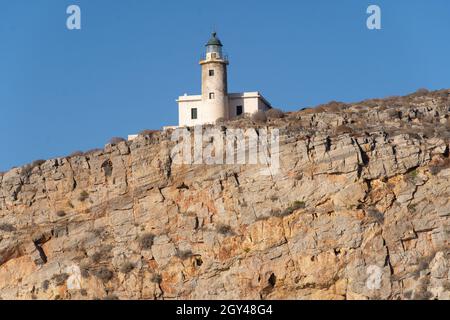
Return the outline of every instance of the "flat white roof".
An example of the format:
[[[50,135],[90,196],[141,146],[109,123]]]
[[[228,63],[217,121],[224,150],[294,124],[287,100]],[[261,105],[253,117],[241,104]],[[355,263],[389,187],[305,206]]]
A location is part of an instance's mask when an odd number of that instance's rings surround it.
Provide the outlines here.
[[[185,96],[181,96],[175,101],[179,102],[184,101],[188,102],[189,101],[201,101],[202,97],[201,95],[183,95]]]
[[[243,92],[239,93],[229,93],[229,96],[232,98],[252,97],[258,97],[260,96],[259,92]]]
[[[229,93],[228,95],[230,99],[251,98],[258,98],[262,99],[270,108],[271,105],[262,95],[261,93],[256,91],[257,92],[251,92],[233,93]],[[177,102],[186,102],[201,101],[202,99],[202,95],[184,95],[179,97],[176,101]]]
[[[264,101],[264,103],[271,107],[271,104],[264,98],[260,92],[244,92],[242,93],[229,93],[229,95],[228,95],[230,99],[249,98],[259,98]]]

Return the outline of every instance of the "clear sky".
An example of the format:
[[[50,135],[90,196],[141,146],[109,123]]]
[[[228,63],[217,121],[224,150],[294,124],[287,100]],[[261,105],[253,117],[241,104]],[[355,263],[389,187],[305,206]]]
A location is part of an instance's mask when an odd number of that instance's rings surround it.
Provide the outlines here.
[[[230,91],[261,91],[273,105],[288,111],[334,100],[350,102],[367,98],[406,94],[422,87],[437,89],[450,87],[450,1],[446,0],[329,0],[293,1],[232,0],[222,1],[200,0],[181,1],[167,0],[1,0],[0,5],[0,172],[35,160],[64,156],[74,151],[102,147],[113,136],[125,136],[142,130],[177,124],[177,106],[175,100],[180,94],[200,94],[200,70],[198,61],[213,28],[217,31],[230,58],[229,77]],[[66,8],[72,4],[80,5],[82,12],[82,30],[70,32],[66,27]],[[366,28],[367,8],[371,4],[380,5],[382,12],[382,31],[371,31]]]

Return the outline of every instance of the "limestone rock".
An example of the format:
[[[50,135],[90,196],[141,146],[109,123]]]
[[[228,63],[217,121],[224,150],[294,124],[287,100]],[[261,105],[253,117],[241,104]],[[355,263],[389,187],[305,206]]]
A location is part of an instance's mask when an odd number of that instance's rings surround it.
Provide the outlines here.
[[[450,186],[448,104],[431,95],[360,102],[336,111],[303,110],[268,122],[267,128],[280,128],[280,171],[261,176],[262,165],[178,165],[170,154],[174,144],[169,131],[139,136],[131,142],[122,142],[88,154],[56,159],[15,169],[0,175],[0,299],[100,299],[113,296],[125,299],[449,299],[449,240]],[[245,119],[228,122],[223,130],[242,126]],[[244,123],[255,135],[260,128]]]

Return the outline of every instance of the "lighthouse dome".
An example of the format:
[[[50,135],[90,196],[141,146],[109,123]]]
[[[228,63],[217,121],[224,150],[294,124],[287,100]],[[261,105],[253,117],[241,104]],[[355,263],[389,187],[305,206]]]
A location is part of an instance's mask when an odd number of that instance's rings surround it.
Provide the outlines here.
[[[207,44],[205,45],[208,46],[218,46],[222,47],[223,46],[220,40],[217,36],[217,33],[215,32],[213,32],[211,37]]]

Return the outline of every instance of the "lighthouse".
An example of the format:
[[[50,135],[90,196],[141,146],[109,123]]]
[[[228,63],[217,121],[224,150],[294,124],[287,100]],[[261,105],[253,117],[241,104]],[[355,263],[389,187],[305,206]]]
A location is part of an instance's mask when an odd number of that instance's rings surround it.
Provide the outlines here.
[[[227,73],[228,59],[223,54],[222,45],[221,41],[217,38],[217,34],[214,32],[206,45],[206,53],[200,62],[202,78],[202,92],[203,112],[202,117],[204,122],[215,122],[218,118],[228,119],[228,96]]]
[[[216,32],[213,32],[209,40],[206,44],[206,48],[199,63],[201,67],[201,95],[191,95],[185,94],[177,99],[179,111],[179,127],[186,127],[205,124],[215,124],[217,120],[221,119],[226,120],[247,114],[252,114],[260,110],[265,111],[271,108],[270,103],[257,91],[237,93],[228,93],[228,70],[229,63],[228,59],[223,52],[223,45]]]

